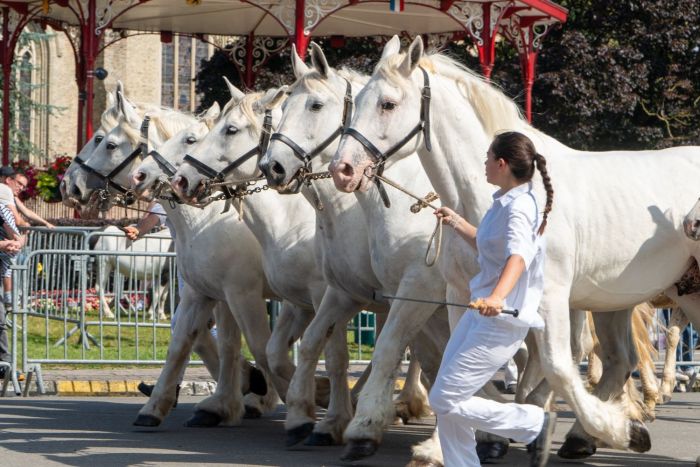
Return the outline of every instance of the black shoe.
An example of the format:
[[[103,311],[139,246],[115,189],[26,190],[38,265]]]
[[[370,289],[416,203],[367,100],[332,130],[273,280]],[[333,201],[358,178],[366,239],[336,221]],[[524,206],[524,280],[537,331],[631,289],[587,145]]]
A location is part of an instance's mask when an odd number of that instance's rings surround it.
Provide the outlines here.
[[[140,382],[137,388],[142,394],[148,397],[150,397],[154,388],[154,385],[146,384],[144,381]]]
[[[542,467],[546,466],[550,452],[552,437],[556,423],[557,415],[553,412],[546,412],[544,415],[544,422],[540,433],[534,441],[528,445],[528,450],[531,454],[531,458],[530,467]]]

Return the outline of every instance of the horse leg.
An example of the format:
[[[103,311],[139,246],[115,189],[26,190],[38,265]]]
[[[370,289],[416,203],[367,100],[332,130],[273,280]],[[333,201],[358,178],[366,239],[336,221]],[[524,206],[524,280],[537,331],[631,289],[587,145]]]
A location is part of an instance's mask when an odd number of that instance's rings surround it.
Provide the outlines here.
[[[314,380],[317,363],[327,339],[333,335],[336,329],[340,332],[345,332],[345,328],[350,319],[362,310],[363,304],[356,301],[341,291],[329,286],[324,296],[313,320],[305,332],[298,351],[298,366],[290,381],[286,400],[288,413],[285,422],[285,427],[287,435],[286,443],[288,447],[294,446],[303,440],[314,431],[315,414],[315,385],[310,383]],[[341,437],[333,439],[335,443],[343,442]],[[348,420],[351,416],[352,412],[350,407]],[[339,410],[343,408],[338,405]]]
[[[569,288],[560,276],[557,280],[551,280],[545,290],[540,307],[540,311],[546,324],[545,328],[535,330],[545,375],[556,394],[562,395],[575,413],[583,428],[589,434],[600,439],[611,447],[619,449],[631,449],[638,452],[644,452],[650,449],[651,445],[648,431],[642,423],[628,420],[621,406],[613,401],[602,401],[587,391],[574,363],[570,351],[570,313],[561,311],[569,309]],[[629,338],[628,325],[625,325],[623,337]]]
[[[190,286],[184,285],[179,306],[179,314],[169,347],[166,362],[150,397],[148,401],[140,410],[134,425],[141,426],[158,426],[171,409],[176,399],[175,389],[184,367],[188,360],[195,339],[198,333],[207,332],[207,320],[210,315],[209,311],[213,305],[213,301],[196,293]]]
[[[116,317],[111,310],[109,304],[106,299],[105,294],[106,284],[108,283],[111,270],[110,266],[105,261],[104,257],[98,257],[98,275],[96,285],[96,290],[98,294],[101,313],[101,318],[112,320]]]
[[[233,316],[224,304],[218,304],[215,313],[217,329],[216,343],[220,360],[220,368],[215,393],[195,405],[195,412],[192,418],[186,422],[186,426],[214,426],[218,425],[233,426],[240,424],[243,413],[243,406],[241,390],[241,370],[240,366],[241,348],[241,333],[233,318]],[[211,338],[211,334],[207,326],[206,334]]]
[[[655,310],[648,302],[637,306],[634,311],[632,317],[632,329],[635,348],[639,359],[638,368],[643,395],[645,417],[649,420],[655,420],[655,411],[656,401],[660,398],[659,388],[659,384],[655,374],[655,370],[654,359],[658,357],[658,353],[654,347],[649,336],[649,326],[652,322],[655,316]]]
[[[344,435],[348,443],[341,457],[342,460],[356,460],[373,455],[381,441],[384,428],[393,421],[395,414],[392,399],[396,372],[407,344],[411,341],[436,310],[436,308],[410,302],[396,302],[392,304],[387,322],[378,339],[372,359],[373,368],[366,385],[361,392],[355,415]],[[413,281],[403,281],[397,291],[398,296],[407,296],[415,292],[419,285]]]
[[[306,328],[313,318],[314,314],[311,310],[304,310],[287,301],[283,301],[280,313],[276,321],[270,338],[266,347],[266,353],[271,371],[277,377],[280,384],[278,388],[279,394],[283,401],[285,400],[289,382],[291,379],[294,371],[294,367],[289,355],[289,351],[292,346],[301,336]]]
[[[324,348],[326,360],[326,369],[330,377],[331,389],[331,396],[326,414],[322,420],[317,423],[306,444],[311,445],[325,445],[338,444],[342,441],[344,432],[353,415],[352,398],[348,387],[347,372],[349,361],[349,355],[347,345],[347,335],[346,326],[336,324],[333,328]],[[316,397],[318,401],[318,384]]]
[[[428,416],[430,413],[427,391],[421,382],[421,366],[412,350],[408,369],[403,388],[398,396],[394,401],[396,416],[400,418],[404,424],[408,424],[409,420],[413,418],[419,419]]]
[[[612,401],[622,398],[622,404],[629,413],[634,409],[634,404],[628,400],[624,391],[624,387],[632,371],[636,366],[638,360],[632,339],[631,326],[631,309],[614,312],[598,313],[593,314],[595,328],[600,344],[600,354],[603,364],[603,373],[592,393],[602,401]],[[566,440],[558,452],[559,456],[568,459],[578,459],[588,457],[596,452],[596,439],[585,431],[581,423],[576,422],[567,435]],[[639,413],[634,413],[635,419],[641,424]],[[627,412],[624,416],[625,420],[630,419]]]
[[[670,401],[672,397],[673,390],[676,384],[676,350],[680,340],[680,332],[689,324],[689,320],[680,307],[676,307],[672,309],[670,320],[666,332],[666,349],[661,387],[661,403],[666,403]]]
[[[286,388],[286,383],[283,379],[278,377],[270,370],[265,349],[271,335],[267,314],[266,304],[259,291],[251,290],[242,290],[233,288],[225,291],[227,304],[244,336],[259,370],[263,373],[265,381],[269,383],[265,395],[261,396],[251,393],[247,394],[244,398],[244,402],[246,413],[256,414],[263,414],[274,410],[279,400],[278,390]],[[290,361],[289,365],[293,370],[293,366]]]

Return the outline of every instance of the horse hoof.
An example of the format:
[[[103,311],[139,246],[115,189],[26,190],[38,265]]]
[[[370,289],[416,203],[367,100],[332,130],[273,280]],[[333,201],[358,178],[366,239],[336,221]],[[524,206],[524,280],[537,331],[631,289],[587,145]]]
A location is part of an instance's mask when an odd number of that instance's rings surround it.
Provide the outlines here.
[[[665,404],[671,401],[672,400],[672,396],[669,394],[663,394],[662,396],[662,400],[661,404]]]
[[[308,437],[304,443],[305,445],[310,446],[332,446],[336,444],[331,434],[328,433],[312,432]]]
[[[210,412],[199,409],[194,412],[194,414],[185,424],[186,427],[215,427],[221,422],[222,418],[220,415]]]
[[[629,449],[636,452],[641,453],[649,451],[651,448],[651,442],[648,430],[644,424],[635,420],[630,420],[630,440]]]
[[[243,418],[246,419],[258,419],[262,417],[262,413],[258,408],[250,406],[245,406],[244,414]]]
[[[362,439],[358,440],[350,440],[346,446],[340,458],[343,461],[353,461],[372,456],[378,450],[378,442],[371,439]]]
[[[161,420],[156,417],[151,415],[139,414],[133,424],[135,426],[151,427],[155,427],[160,426]]]
[[[596,453],[597,447],[591,441],[578,437],[568,437],[558,451],[558,456],[565,459],[583,459],[591,456]]]
[[[476,449],[479,460],[483,462],[489,459],[499,459],[504,457],[508,450],[508,445],[504,443],[498,442],[477,442]]]
[[[264,375],[262,371],[254,367],[250,368],[249,381],[249,391],[260,396],[265,396],[268,390],[266,381]]]
[[[313,432],[314,423],[306,423],[297,427],[287,430],[286,431],[286,438],[285,443],[287,448],[294,446],[303,441]]]

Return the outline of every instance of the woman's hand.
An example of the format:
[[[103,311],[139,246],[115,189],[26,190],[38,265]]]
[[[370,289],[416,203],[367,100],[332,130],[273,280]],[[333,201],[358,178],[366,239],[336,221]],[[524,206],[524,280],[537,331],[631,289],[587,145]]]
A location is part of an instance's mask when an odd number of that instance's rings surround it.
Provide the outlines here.
[[[499,315],[504,306],[504,300],[500,297],[492,295],[486,298],[480,298],[475,301],[470,303],[470,307],[478,310],[481,315],[491,317]]]
[[[130,240],[135,241],[139,238],[140,233],[138,228],[134,226],[127,226],[123,228],[125,234]]]
[[[434,215],[441,220],[443,224],[448,224],[454,228],[458,222],[461,218],[455,211],[445,206],[443,206],[434,211]]]

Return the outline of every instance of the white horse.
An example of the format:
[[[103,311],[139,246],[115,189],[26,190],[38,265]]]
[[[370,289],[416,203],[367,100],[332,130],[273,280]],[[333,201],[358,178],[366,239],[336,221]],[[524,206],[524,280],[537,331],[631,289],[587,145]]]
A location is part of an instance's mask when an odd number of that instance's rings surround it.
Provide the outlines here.
[[[271,185],[282,192],[296,192],[300,187],[311,206],[323,206],[317,212],[323,266],[330,281],[367,302],[375,290],[379,303],[383,294],[441,301],[445,295],[445,282],[438,272],[425,266],[423,252],[434,222],[431,213],[412,214],[408,208],[414,201],[399,192],[388,192],[392,207],[386,208],[377,190],[350,197],[339,193],[329,180],[313,181],[313,187],[306,186],[302,177],[306,170],[322,171],[336,149],[340,129],[353,97],[368,79],[348,70],[336,71],[330,68],[322,51],[316,44],[312,44],[313,68],[309,69],[293,50],[292,63],[297,79],[284,105],[284,115],[267,153],[260,163]],[[343,459],[356,459],[372,455],[380,443],[384,428],[393,420],[392,396],[396,370],[406,345],[411,343],[413,359],[418,359],[429,380],[434,380],[448,335],[448,323],[433,316],[439,305],[392,301],[386,324],[378,338],[368,382],[360,394],[356,413],[343,436],[348,443]],[[315,416],[299,409],[308,405],[309,393],[303,389],[304,373],[315,367],[329,325],[346,322],[353,310],[323,309],[312,322],[302,342],[303,359],[291,385],[302,391],[289,394],[288,432],[312,424]],[[414,158],[393,166],[388,175],[408,185],[412,191],[426,194],[432,190],[418,159]],[[432,444],[422,447],[416,457],[429,462],[442,463],[441,451]]]
[[[241,222],[221,223],[204,212],[197,210],[194,216],[171,214],[170,219],[179,235],[176,241],[179,268],[185,281],[179,306],[179,317],[169,349],[167,362],[149,401],[142,409],[135,423],[148,426],[158,425],[170,410],[174,401],[177,378],[191,350],[194,338],[202,334],[208,334],[206,323],[217,300],[226,312],[217,314],[219,366],[217,390],[214,395],[200,402],[189,424],[193,426],[222,424],[229,425],[239,423],[243,410],[240,392],[240,332],[233,319],[234,312],[256,359],[264,371],[268,369],[264,350],[270,333],[264,300],[265,286],[257,243],[245,226]],[[106,174],[117,168],[140,143],[139,127],[142,119],[134,107],[118,93],[116,126],[102,137],[91,152],[87,162],[93,170]],[[148,131],[149,146],[153,147],[161,144],[177,130],[196,123],[195,118],[164,109],[148,111],[155,131]],[[239,249],[227,249],[224,254],[212,248],[211,253],[193,248],[192,238],[217,246],[224,239],[229,242],[235,238],[240,245]],[[245,403],[252,405],[257,412],[272,409],[277,400],[276,392],[270,389],[262,400],[247,397]],[[78,192],[83,194],[82,202],[92,199],[94,189],[87,185],[80,176],[74,180]],[[129,180],[126,168],[115,174],[113,181],[121,186],[128,186]],[[202,119],[201,126],[212,119],[211,115]],[[211,109],[210,114],[218,114],[218,109]],[[206,228],[216,224],[218,228]]]
[[[500,92],[448,58],[437,54],[425,57],[421,38],[416,38],[406,54],[400,54],[398,41],[390,41],[372,78],[357,99],[357,109],[351,125],[383,152],[406,137],[421,119],[431,135],[432,149],[426,146],[425,133],[411,139],[393,156],[398,159],[416,150],[444,205],[452,206],[471,223],[477,224],[489,206],[491,189],[481,174],[486,151],[496,131],[507,127],[531,136],[539,152],[545,155],[556,192],[554,209],[548,228],[548,248],[545,291],[540,310],[547,327],[535,333],[543,370],[553,389],[568,401],[586,432],[613,447],[644,452],[650,448],[649,433],[641,422],[627,420],[617,404],[602,401],[586,391],[569,354],[569,307],[599,312],[625,310],[662,292],[680,301],[692,320],[700,323],[700,298],[678,297],[670,286],[686,271],[691,257],[700,255],[700,247],[683,237],[679,210],[691,203],[686,189],[700,174],[698,148],[689,147],[637,153],[628,152],[590,153],[576,151],[535,130],[521,117],[514,103]],[[336,186],[344,191],[367,190],[368,180],[364,173],[378,162],[355,138],[345,138],[331,166]],[[448,297],[460,301],[469,300],[464,264],[471,252],[461,251],[449,237],[440,266],[449,282]],[[421,118],[421,91],[429,80],[432,93],[430,119]],[[568,446],[591,443],[582,434],[567,438]],[[539,177],[533,183],[541,193]],[[613,232],[614,241],[604,232]],[[613,318],[615,313],[600,314]]]
[[[147,310],[146,319],[152,320],[155,309],[157,320],[165,320],[165,302],[167,298],[168,282],[163,280],[166,267],[171,260],[165,256],[121,256],[117,254],[106,256],[97,256],[98,269],[96,286],[98,293],[103,317],[114,320],[114,316],[104,295],[111,273],[116,272],[124,279],[144,281],[149,283],[153,292],[150,304]],[[171,251],[172,240],[168,232],[148,234],[135,241],[129,240],[121,229],[115,226],[108,226],[100,232],[92,234],[90,249],[114,252],[165,253]],[[118,296],[115,304],[118,310]]]

